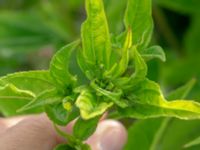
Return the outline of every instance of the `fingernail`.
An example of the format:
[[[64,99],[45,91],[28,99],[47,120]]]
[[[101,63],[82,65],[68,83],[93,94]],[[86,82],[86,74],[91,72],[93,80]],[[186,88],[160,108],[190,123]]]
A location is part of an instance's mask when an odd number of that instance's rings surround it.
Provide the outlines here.
[[[120,123],[115,121],[107,120],[107,122],[106,120],[102,126],[104,125],[104,130],[101,137],[100,136],[99,142],[99,146],[101,150],[122,150],[123,147],[125,143],[127,138],[127,134],[125,129]]]

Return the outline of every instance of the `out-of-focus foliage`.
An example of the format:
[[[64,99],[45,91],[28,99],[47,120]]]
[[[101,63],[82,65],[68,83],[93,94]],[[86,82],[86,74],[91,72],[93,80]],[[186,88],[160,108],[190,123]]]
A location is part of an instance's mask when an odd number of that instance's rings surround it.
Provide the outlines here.
[[[195,139],[184,145],[186,146],[183,147],[188,148],[193,146],[197,146],[200,145],[200,137],[199,137]]]
[[[199,5],[200,7],[200,1],[198,0],[154,0],[158,5],[159,3],[159,5],[172,10],[177,11],[181,13],[191,13],[189,14],[196,13],[200,13]]]
[[[128,141],[129,143],[125,148],[125,150],[160,150],[158,149],[167,150],[172,149],[177,150],[181,150],[185,144],[189,142],[199,136],[200,128],[199,130],[200,122],[198,121],[188,121],[173,119],[164,119],[160,118],[162,119],[150,119],[138,121],[130,128],[129,129],[129,137],[130,141]],[[198,146],[193,146],[195,147],[185,148],[185,150],[198,150],[200,147]]]
[[[0,57],[1,65],[6,64],[1,71],[0,69],[0,75],[3,75],[9,72],[12,72],[20,70],[35,69],[47,68],[48,62],[54,50],[55,49],[64,45],[68,42],[74,40],[79,32],[80,23],[84,17],[84,15],[79,15],[83,13],[82,12],[81,4],[84,2],[80,1],[75,1],[71,0],[65,1],[64,0],[60,1],[51,0],[49,1],[43,0],[39,1],[13,0],[2,0],[0,3],[1,10],[0,8]],[[39,62],[32,57],[34,56],[41,61]]]
[[[0,9],[16,9],[14,10],[19,9],[26,9],[31,7],[39,1],[40,0],[27,0],[29,1],[23,0],[1,0],[0,3]]]

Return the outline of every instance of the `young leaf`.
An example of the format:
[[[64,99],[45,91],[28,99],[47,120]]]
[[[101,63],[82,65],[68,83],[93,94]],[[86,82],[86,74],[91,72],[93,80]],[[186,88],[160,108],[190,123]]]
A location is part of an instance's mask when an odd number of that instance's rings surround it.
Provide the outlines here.
[[[129,49],[131,48],[132,44],[132,32],[130,28],[127,33],[127,35],[122,49],[121,54],[121,58],[118,64],[116,63],[113,64],[112,68],[108,71],[106,71],[104,76],[109,76],[113,79],[122,75],[127,69],[129,61]]]
[[[71,75],[69,72],[69,67],[68,67],[70,59],[71,54],[74,49],[78,46],[79,42],[80,41],[76,41],[74,42],[69,44],[64,47],[59,51],[55,54],[51,62],[50,67],[50,73],[54,80],[60,88],[67,89],[69,85],[73,85],[76,81],[76,77]]]
[[[147,104],[135,103],[132,104],[135,106],[124,108],[126,109],[120,109],[120,113],[118,114],[117,118],[129,117],[132,118],[143,119],[161,117],[176,117],[176,118],[188,120],[189,119],[199,119],[199,112],[192,111],[193,108],[197,109],[199,106],[196,102],[196,104],[193,102],[183,101],[179,102],[178,100],[178,104],[175,104],[171,103],[171,105],[163,106]],[[189,106],[187,105],[192,105],[192,107],[185,109],[186,110],[180,109],[184,106]]]
[[[135,84],[140,82],[140,81],[144,80],[147,74],[147,66],[144,60],[141,56],[137,49],[135,48],[137,47],[133,47],[132,52],[133,57],[134,61],[135,72],[134,73],[130,78],[130,82],[132,82],[128,84],[132,84],[135,85]]]
[[[18,110],[20,112],[31,109],[39,107],[49,105],[47,104],[52,104],[58,102],[62,102],[62,99],[65,97],[63,96],[59,93],[58,92],[56,89],[50,89],[52,90],[47,90],[43,92],[36,97],[30,102],[29,103]]]
[[[0,87],[0,108],[1,114],[2,112],[4,116],[12,116],[18,114],[20,114],[15,111],[24,105],[30,102],[35,96],[32,92],[24,90],[19,89],[15,87],[15,86],[11,84],[7,84],[6,86],[2,87]],[[28,113],[27,111],[26,113]]]
[[[59,125],[64,126],[71,122],[72,120],[76,119],[79,115],[79,113],[78,108],[77,108],[74,106],[73,105],[70,111],[69,111],[64,108],[62,103],[57,103],[59,104],[53,104],[45,106],[45,111],[50,119],[51,120],[56,124]]]
[[[122,92],[123,91],[119,90],[114,91],[114,92],[103,89],[96,84],[94,83],[96,82],[92,82],[91,85],[92,89],[93,87],[95,91],[101,95],[105,96],[105,97],[120,107],[124,108],[127,107],[127,103],[126,102],[121,100],[120,97],[121,99]]]
[[[147,47],[150,41],[152,32],[153,30],[153,25],[151,9],[151,0],[128,0],[127,8],[125,14],[124,20],[126,28],[127,29],[130,27],[132,29],[133,35],[133,45],[137,45],[139,50],[140,50]]]
[[[162,48],[159,46],[152,46],[152,47],[142,50],[141,51],[141,56],[146,60],[148,60],[155,59],[155,58],[159,59],[164,62],[166,61],[166,57],[164,52]]]
[[[86,120],[90,119],[103,114],[108,108],[109,108],[114,104],[111,102],[104,102],[102,98],[100,101],[97,101],[97,97],[93,94],[95,93],[91,93],[91,91],[87,89],[84,89],[81,93],[77,99],[75,105],[76,103],[76,105],[80,110],[81,117]]]
[[[110,29],[110,33],[116,34],[120,33],[123,27],[123,16],[122,9],[123,11],[126,7],[127,1],[115,0],[110,0],[108,1],[104,1],[104,4],[107,17]]]
[[[59,104],[53,104],[45,106],[45,111],[48,116],[50,120],[52,120],[55,124],[64,126],[65,125],[68,123],[67,118],[68,113],[63,107],[62,103],[57,103]]]
[[[88,79],[92,80],[95,76],[94,72],[90,70],[92,69],[90,68],[93,68],[91,63],[87,61],[87,60],[84,56],[82,51],[81,50],[80,48],[77,54],[77,61],[79,66],[81,70],[86,76]]]
[[[37,95],[38,94],[45,90],[50,89],[54,87],[55,87],[54,82],[51,77],[48,71],[30,71],[28,72],[22,72],[6,75],[8,76],[2,77],[0,79],[0,86],[4,86],[7,84],[12,84],[18,88],[22,90],[25,90],[30,91]]]
[[[114,81],[117,86],[122,88],[123,89],[130,89],[136,85],[140,82],[144,80],[147,74],[147,66],[144,60],[139,53],[136,48],[137,47],[133,47],[131,53],[132,51],[132,57],[134,60],[134,73],[128,77],[124,77],[120,78],[115,81]]]
[[[102,0],[86,0],[86,2],[87,20],[83,23],[81,31],[82,34],[83,54],[88,61],[91,62],[97,67],[108,69],[109,67],[109,62],[111,51],[111,45],[109,31],[105,14]]]
[[[135,91],[133,88],[133,93],[129,98],[129,102],[133,104],[129,108],[121,109],[120,115],[128,117],[141,118],[148,118],[164,116],[174,117],[182,119],[196,119],[200,118],[200,104],[196,102],[192,101],[184,100],[180,100],[166,101],[158,85],[154,82],[147,79],[142,82],[136,88],[135,86]]]
[[[86,140],[89,137],[93,134],[96,129],[97,125],[99,121],[99,117],[97,117],[92,119],[86,120],[81,119],[83,118],[79,118],[76,122],[73,129],[73,135],[78,139],[82,141]]]
[[[80,116],[80,114],[79,109],[75,106],[74,105],[72,109],[69,113],[68,111],[67,122],[68,123],[69,123],[74,120],[79,116]]]

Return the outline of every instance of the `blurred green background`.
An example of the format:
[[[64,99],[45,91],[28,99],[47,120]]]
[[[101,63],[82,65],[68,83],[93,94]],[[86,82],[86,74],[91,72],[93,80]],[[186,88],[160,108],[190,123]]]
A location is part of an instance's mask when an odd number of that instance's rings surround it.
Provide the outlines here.
[[[80,28],[81,24],[85,18],[84,4],[84,0],[0,0],[0,76],[19,71],[41,69],[47,69],[50,60],[54,52],[66,44],[78,38],[80,34]],[[167,56],[167,61],[163,63],[157,60],[148,61],[149,70],[148,77],[160,83],[164,92],[166,93],[184,84],[192,78],[197,78],[197,83],[190,93],[187,98],[190,99],[200,100],[200,0],[153,0],[153,16],[155,25],[152,43],[160,45],[164,48]],[[183,145],[196,137],[200,136],[200,121],[181,121],[174,118],[167,122],[157,148],[163,150],[178,150],[183,148]],[[148,144],[152,142],[152,138],[164,123],[163,119],[151,119],[149,120],[137,121],[134,126],[130,128],[131,138],[133,144],[130,148],[127,145],[126,149],[135,150],[144,150],[149,149]],[[126,5],[127,0],[104,0],[111,33],[115,35],[119,34],[123,29],[123,15]],[[198,150],[200,146],[188,148]],[[133,136],[137,136],[136,140]]]

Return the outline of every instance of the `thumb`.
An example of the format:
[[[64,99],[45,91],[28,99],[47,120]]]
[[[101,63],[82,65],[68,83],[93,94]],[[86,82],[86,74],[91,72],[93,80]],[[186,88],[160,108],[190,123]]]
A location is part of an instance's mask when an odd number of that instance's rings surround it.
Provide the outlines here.
[[[50,120],[44,115],[35,115],[33,116],[29,116],[21,121],[15,125],[11,127],[6,129],[0,136],[0,149],[7,150],[49,150],[53,149],[56,145],[60,143],[62,140],[56,133]],[[68,127],[66,127],[67,132],[70,132],[71,128],[69,125]]]
[[[97,128],[97,129],[93,135],[89,138],[87,142],[92,148],[92,150],[122,150],[123,147],[126,142],[127,138],[127,134],[126,130],[123,125],[119,122],[112,120],[105,120],[101,122],[100,122]]]

